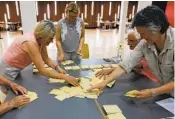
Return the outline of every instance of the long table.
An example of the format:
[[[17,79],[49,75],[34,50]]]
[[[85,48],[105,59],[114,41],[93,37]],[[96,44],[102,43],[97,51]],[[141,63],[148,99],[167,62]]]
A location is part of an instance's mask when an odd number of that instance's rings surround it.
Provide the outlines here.
[[[98,107],[93,99],[86,99],[74,98],[66,99],[63,101],[59,101],[55,99],[53,95],[48,94],[50,90],[54,88],[58,88],[63,86],[65,84],[48,84],[48,77],[43,76],[38,73],[33,75],[32,70],[32,66],[29,66],[21,72],[17,78],[16,82],[22,85],[26,88],[31,91],[35,91],[40,98],[30,103],[26,106],[22,108],[12,110],[5,114],[1,116],[1,119],[59,119],[104,119],[103,115],[98,108],[101,108],[105,115],[102,105],[107,104],[117,104],[120,108],[127,119],[158,119],[169,116],[173,116],[173,114],[167,111],[163,108],[156,104],[155,101],[163,99],[169,96],[165,95],[159,96],[153,99],[141,100],[132,100],[124,97],[124,93],[130,90],[135,89],[141,89],[153,87],[159,86],[158,85],[145,77],[140,75],[136,75],[133,73],[121,76],[112,88],[105,88],[103,94],[97,99],[97,103],[101,106]],[[77,65],[88,64],[108,64],[101,59],[89,59],[87,60],[81,60],[76,62]],[[69,74],[76,77],[86,76],[91,70],[83,70],[85,71],[79,70],[81,71],[68,71]],[[7,99],[10,99],[15,95],[10,91]]]

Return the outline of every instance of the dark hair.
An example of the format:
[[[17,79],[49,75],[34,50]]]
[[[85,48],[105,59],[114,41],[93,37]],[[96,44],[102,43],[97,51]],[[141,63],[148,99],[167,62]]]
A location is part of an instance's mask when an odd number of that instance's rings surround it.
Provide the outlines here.
[[[162,11],[159,7],[152,5],[153,6],[148,6],[137,13],[134,18],[132,22],[132,23],[131,27],[133,28],[138,26],[142,27],[143,26],[148,27],[152,27],[153,25],[154,29],[156,27],[158,28],[159,26],[159,32],[162,34],[166,32],[169,26],[169,23],[167,18],[163,10]]]

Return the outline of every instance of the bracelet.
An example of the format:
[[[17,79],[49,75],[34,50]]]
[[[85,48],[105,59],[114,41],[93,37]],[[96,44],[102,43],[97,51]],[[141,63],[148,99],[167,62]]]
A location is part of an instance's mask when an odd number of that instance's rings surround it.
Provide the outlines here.
[[[151,89],[152,95],[152,97],[158,96],[157,95],[155,91],[155,89]]]

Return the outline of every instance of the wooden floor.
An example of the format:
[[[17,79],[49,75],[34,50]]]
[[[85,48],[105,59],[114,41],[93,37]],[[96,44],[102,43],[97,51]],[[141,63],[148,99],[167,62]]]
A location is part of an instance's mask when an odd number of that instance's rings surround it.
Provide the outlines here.
[[[117,37],[119,36],[117,30],[108,30],[90,29],[86,29],[85,32],[85,44],[86,42],[89,46],[89,50],[90,56],[89,58],[107,58],[115,56],[117,53],[117,48],[120,42],[120,39]],[[1,37],[3,37],[3,39],[0,39],[0,56],[1,58],[4,52],[7,48],[12,42],[14,37],[21,35],[21,32],[1,32]],[[55,43],[51,43],[48,47],[48,51],[50,58],[54,60],[56,59],[56,55],[57,51]],[[125,54],[128,50],[128,46],[126,45],[124,45],[124,52]],[[126,44],[126,42],[123,43]]]

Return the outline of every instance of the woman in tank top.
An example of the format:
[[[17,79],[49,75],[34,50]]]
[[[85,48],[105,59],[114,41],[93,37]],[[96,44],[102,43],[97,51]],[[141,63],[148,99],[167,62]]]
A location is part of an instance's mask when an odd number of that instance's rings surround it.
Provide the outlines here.
[[[69,76],[65,75],[66,72],[53,62],[48,56],[47,49],[46,47],[52,42],[55,35],[56,30],[54,25],[51,21],[47,20],[42,20],[36,27],[34,31],[34,33],[26,33],[23,35],[16,38],[11,45],[6,51],[0,62],[0,74],[7,78],[11,80],[14,80],[20,72],[23,69],[33,62],[41,74],[48,77],[58,79],[63,79],[76,86],[78,85],[76,78]],[[56,70],[57,72],[46,69],[43,62],[44,62],[50,67]]]

